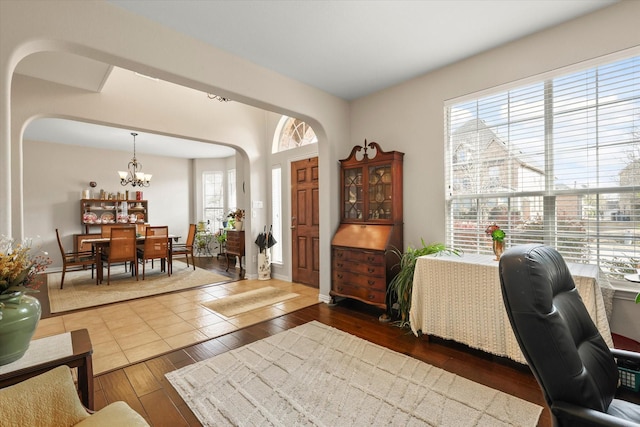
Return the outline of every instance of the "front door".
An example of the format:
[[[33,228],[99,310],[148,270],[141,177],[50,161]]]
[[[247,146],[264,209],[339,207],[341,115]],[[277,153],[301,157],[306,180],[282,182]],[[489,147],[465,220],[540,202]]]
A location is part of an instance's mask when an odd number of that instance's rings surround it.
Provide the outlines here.
[[[319,204],[318,157],[292,162],[291,168],[292,196],[291,214],[292,254],[292,281],[309,285],[319,288]]]

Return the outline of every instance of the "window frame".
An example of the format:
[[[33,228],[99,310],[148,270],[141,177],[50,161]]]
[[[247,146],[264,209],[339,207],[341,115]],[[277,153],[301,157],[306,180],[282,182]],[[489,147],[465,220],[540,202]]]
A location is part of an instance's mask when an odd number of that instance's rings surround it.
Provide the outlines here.
[[[595,263],[608,272],[614,273],[611,278],[618,279],[622,278],[610,258],[601,251],[600,242],[603,238],[601,230],[600,206],[607,203],[606,196],[630,194],[639,194],[636,199],[640,198],[640,181],[628,186],[600,186],[588,188],[556,188],[553,180],[548,178],[554,176],[554,170],[548,166],[554,164],[550,156],[560,144],[554,141],[554,121],[558,123],[558,113],[553,111],[553,104],[559,100],[553,94],[553,83],[573,73],[591,71],[627,60],[635,61],[633,73],[637,73],[640,50],[633,49],[624,54],[612,55],[582,64],[582,68],[573,66],[559,72],[549,73],[454,100],[445,103],[445,166],[446,244],[454,247],[462,241],[456,231],[456,220],[460,225],[461,209],[456,211],[456,206],[467,205],[470,219],[475,208],[475,224],[475,228],[469,228],[468,237],[470,243],[462,250],[480,253],[490,253],[491,239],[484,232],[484,227],[491,224],[489,215],[483,214],[488,204],[482,205],[477,200],[502,200],[506,202],[507,213],[511,213],[514,203],[518,197],[529,197],[542,213],[541,223],[535,226],[542,228],[542,244],[558,247],[559,226],[561,228],[562,210],[580,212],[581,217],[586,212],[595,212],[595,220],[591,219],[589,226],[595,225],[596,234],[587,234],[594,242],[596,254],[581,254],[579,249],[575,253],[559,250],[568,261]],[[459,189],[473,186],[481,177],[476,175],[475,180],[455,174],[455,167],[468,160],[469,151],[456,145],[452,136],[452,110],[462,105],[494,96],[499,96],[534,84],[543,84],[544,96],[544,109],[543,113],[545,162],[542,174],[544,181],[542,189],[519,190],[506,186],[491,192],[476,191],[463,194]],[[507,245],[524,243],[518,240],[516,231],[509,228],[513,219],[505,218],[507,229]],[[622,256],[626,269],[636,262],[640,262],[640,250],[634,249],[633,254],[638,256]],[[597,98],[597,104],[584,106],[583,110],[603,108],[606,103]],[[512,164],[506,164],[511,173],[523,173],[527,171],[514,169]],[[634,226],[636,230],[635,238],[640,239],[638,230],[640,222],[636,219]],[[640,144],[637,137],[632,137],[628,145]],[[633,123],[639,123],[636,132],[640,135],[640,120],[632,120]],[[514,156],[505,156],[502,161],[512,161]],[[640,102],[637,97],[631,97],[633,105]],[[569,196],[576,198],[573,205],[568,200]],[[635,93],[637,82],[632,87]],[[640,163],[640,155],[635,159]],[[600,175],[602,169],[596,169]],[[623,167],[618,174],[627,168]],[[487,178],[492,178],[488,172]]]

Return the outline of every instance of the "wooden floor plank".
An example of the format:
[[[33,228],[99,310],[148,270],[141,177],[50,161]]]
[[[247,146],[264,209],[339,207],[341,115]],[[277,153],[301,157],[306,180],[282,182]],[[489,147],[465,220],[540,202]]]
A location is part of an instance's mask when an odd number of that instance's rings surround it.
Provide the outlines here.
[[[189,422],[183,417],[181,413],[163,389],[159,389],[140,397],[140,401],[149,416],[150,422],[154,427],[185,427],[189,426]]]
[[[139,363],[124,368],[124,371],[129,381],[137,396],[140,397],[158,390],[162,388],[159,382],[145,363]]]

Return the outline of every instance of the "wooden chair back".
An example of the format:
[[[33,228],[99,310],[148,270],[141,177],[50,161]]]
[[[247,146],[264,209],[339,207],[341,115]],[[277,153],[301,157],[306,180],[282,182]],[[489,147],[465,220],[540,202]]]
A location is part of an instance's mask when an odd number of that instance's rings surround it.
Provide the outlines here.
[[[190,224],[189,229],[189,230],[185,245],[187,248],[192,249],[195,241],[196,231],[196,224]]]
[[[61,280],[60,285],[60,289],[63,289],[65,275],[67,271],[75,270],[81,268],[86,269],[87,267],[91,267],[91,273],[93,278],[95,259],[95,253],[91,250],[86,250],[75,252],[65,251],[60,235],[59,229],[56,229],[56,233],[57,241],[60,251],[63,264]]]
[[[120,227],[112,227],[110,231],[110,236],[109,255],[108,257],[109,263],[129,261],[137,261],[136,256],[136,231],[135,227],[129,226],[122,226]]]
[[[169,245],[168,240],[168,226],[147,226],[145,231],[144,252],[144,259],[167,258]]]
[[[128,227],[135,228],[135,224],[102,224],[101,229],[101,237],[106,238],[112,237],[111,236],[111,230],[114,228],[124,228]]]
[[[136,230],[138,235],[143,236],[147,235],[146,234],[146,228],[151,224],[147,223],[137,223],[136,226]]]

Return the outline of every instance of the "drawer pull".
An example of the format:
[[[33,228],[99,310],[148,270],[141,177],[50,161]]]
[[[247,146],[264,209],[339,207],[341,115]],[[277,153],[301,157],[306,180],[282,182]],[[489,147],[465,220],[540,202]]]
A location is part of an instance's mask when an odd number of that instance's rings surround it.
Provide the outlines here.
[[[370,294],[369,296],[368,294],[368,299],[373,300],[375,299],[375,295]]]
[[[337,263],[337,267],[343,267],[343,263]]]
[[[339,291],[343,291],[344,288],[342,286],[338,286],[337,289]]]
[[[369,267],[368,270],[369,273],[371,273],[375,272],[375,268]]]
[[[340,272],[338,275],[337,273],[337,277],[341,279],[343,278],[343,276]]]
[[[368,284],[370,285],[374,285],[375,283],[375,281],[373,280],[368,280]]]
[[[367,258],[369,262],[373,262],[375,259],[375,257],[371,256],[370,256]]]
[[[342,258],[343,256],[343,252],[337,252],[336,255],[337,257]]]

